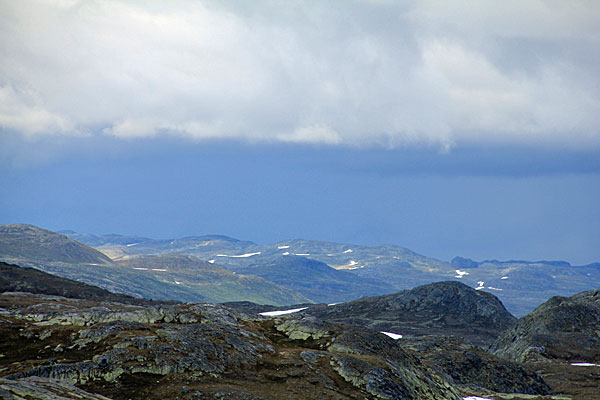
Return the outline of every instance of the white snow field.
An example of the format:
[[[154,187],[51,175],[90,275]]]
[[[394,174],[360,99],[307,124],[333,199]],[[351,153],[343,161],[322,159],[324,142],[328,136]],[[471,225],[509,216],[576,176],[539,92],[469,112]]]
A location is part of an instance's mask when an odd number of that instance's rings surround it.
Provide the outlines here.
[[[289,314],[298,312],[306,309],[309,307],[302,307],[304,308],[291,309],[289,310],[273,311],[259,313],[260,315],[267,316],[276,316]]]

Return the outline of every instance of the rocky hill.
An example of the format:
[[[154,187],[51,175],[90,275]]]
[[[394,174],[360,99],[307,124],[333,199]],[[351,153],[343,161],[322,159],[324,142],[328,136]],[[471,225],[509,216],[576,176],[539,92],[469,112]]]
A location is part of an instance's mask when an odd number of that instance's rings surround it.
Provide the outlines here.
[[[519,319],[515,325],[504,333],[490,348],[491,353],[504,358],[529,365],[542,373],[555,390],[574,393],[577,398],[596,398],[600,390],[600,290],[583,292],[570,297],[554,297],[541,305],[528,315]]]
[[[64,236],[54,232],[31,225],[21,224],[15,224],[13,225],[0,225],[0,255],[3,257],[11,257],[17,259],[24,259],[33,261],[46,262],[83,263],[102,264],[110,264],[111,260],[102,253],[90,247]]]
[[[388,295],[365,298],[332,306],[321,305],[310,308],[304,312],[325,320],[360,326],[367,326],[379,331],[389,331],[408,336],[439,335],[458,337],[469,343],[485,346],[493,342],[501,333],[514,324],[516,318],[509,313],[498,299],[491,294],[476,290],[459,282],[449,281],[430,284]]]
[[[595,362],[600,359],[600,290],[582,292],[569,298],[559,297],[554,297],[541,305],[528,315],[518,320],[516,324],[497,340],[491,348],[492,352],[502,357],[520,362],[531,361],[539,361],[545,359],[560,359],[568,361]]]

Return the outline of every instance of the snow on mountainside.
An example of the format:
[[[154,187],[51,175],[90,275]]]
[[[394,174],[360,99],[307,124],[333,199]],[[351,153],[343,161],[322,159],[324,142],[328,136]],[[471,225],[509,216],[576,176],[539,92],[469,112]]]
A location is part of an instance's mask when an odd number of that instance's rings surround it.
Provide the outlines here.
[[[523,316],[554,295],[566,296],[600,287],[600,263],[583,266],[572,266],[567,262],[561,261],[487,260],[478,262],[462,257],[456,257],[449,263],[418,254],[408,249],[394,245],[378,245],[368,246],[297,239],[261,245],[218,235],[197,236],[180,239],[157,240],[116,235],[92,235],[73,233],[65,233],[71,237],[93,246],[115,259],[125,259],[142,255],[154,255],[174,253],[192,255],[235,272],[245,271],[252,265],[263,264],[284,266],[287,262],[286,257],[300,257],[321,262],[333,268],[352,273],[357,277],[378,281],[397,290],[409,289],[421,285],[446,280],[458,280],[474,288],[493,293],[499,297],[510,312],[517,316]],[[383,291],[378,294],[390,293]]]

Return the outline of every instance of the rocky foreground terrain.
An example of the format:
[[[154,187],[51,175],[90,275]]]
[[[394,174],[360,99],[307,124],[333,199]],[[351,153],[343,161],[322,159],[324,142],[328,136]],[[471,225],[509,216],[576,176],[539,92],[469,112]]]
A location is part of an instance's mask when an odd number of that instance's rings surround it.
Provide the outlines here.
[[[126,296],[115,297],[102,289],[89,296],[80,290],[81,284],[17,266],[4,266],[16,276],[20,271],[21,287],[46,294],[0,290],[0,397],[8,399],[34,398],[125,399],[358,399],[373,398],[396,399],[460,399],[469,395],[493,395],[497,392],[513,393],[511,398],[547,398],[550,389],[539,376],[516,363],[499,358],[454,339],[430,336],[398,341],[374,329],[328,322],[300,312],[273,317],[220,305],[204,303],[177,304],[161,302],[145,302]],[[60,296],[48,294],[50,288],[62,287]],[[34,284],[24,285],[30,273],[36,279]]]
[[[490,394],[494,389],[543,394],[550,391],[541,378],[511,362],[504,362],[471,347],[455,348],[453,353],[468,354],[471,372],[451,361],[440,363],[422,342],[410,342],[407,346],[377,331],[327,323],[311,316],[292,315],[273,318],[241,314],[221,305],[205,304],[168,304],[145,306],[14,292],[0,294],[0,373],[3,379],[1,390],[10,391],[12,386],[6,380],[23,384],[49,386],[52,381],[32,380],[33,377],[50,379],[114,399],[192,399],[197,398],[236,399],[324,399],[380,398],[389,399],[458,399],[469,394]],[[474,361],[477,357],[489,369],[482,374]]]
[[[166,302],[137,299],[16,265],[0,264],[0,399],[385,399],[413,399],[458,400],[466,398],[503,399],[597,399],[600,392],[597,360],[600,333],[599,291],[583,293],[571,298],[554,298],[527,317],[516,321],[493,295],[480,292],[458,282],[441,282],[393,294],[333,305],[300,304],[294,312],[274,311],[276,307],[243,302],[224,304]],[[488,351],[487,344],[493,335],[500,336]]]
[[[0,296],[2,315],[0,328],[3,341],[0,349],[3,378],[12,380],[33,377],[49,378],[76,385],[89,392],[117,399],[134,398],[158,399],[171,398],[365,398],[459,399],[460,395],[457,387],[422,364],[417,357],[401,348],[394,340],[382,334],[366,330],[346,330],[310,317],[298,318],[256,318],[234,313],[223,306],[207,304],[140,306],[9,292]]]

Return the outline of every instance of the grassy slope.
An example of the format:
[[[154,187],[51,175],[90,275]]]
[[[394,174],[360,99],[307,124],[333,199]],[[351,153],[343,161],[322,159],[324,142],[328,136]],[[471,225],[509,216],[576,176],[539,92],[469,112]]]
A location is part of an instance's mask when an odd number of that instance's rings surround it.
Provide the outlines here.
[[[174,283],[179,282],[178,286],[192,288],[198,292],[218,302],[246,300],[262,304],[284,305],[311,302],[309,298],[291,290],[277,285],[260,277],[235,274],[216,265],[205,262],[193,256],[179,255],[166,255],[135,258],[118,262],[119,265],[130,270],[134,268],[145,268],[149,270],[134,270],[150,274],[154,274],[157,279]],[[167,271],[154,271],[163,269]]]
[[[0,226],[0,255],[7,257],[23,258],[34,261],[47,262],[90,263],[106,264],[112,262],[109,258],[100,252],[90,247],[75,241],[67,237],[54,232],[30,225],[20,224],[13,225],[4,225]]]

